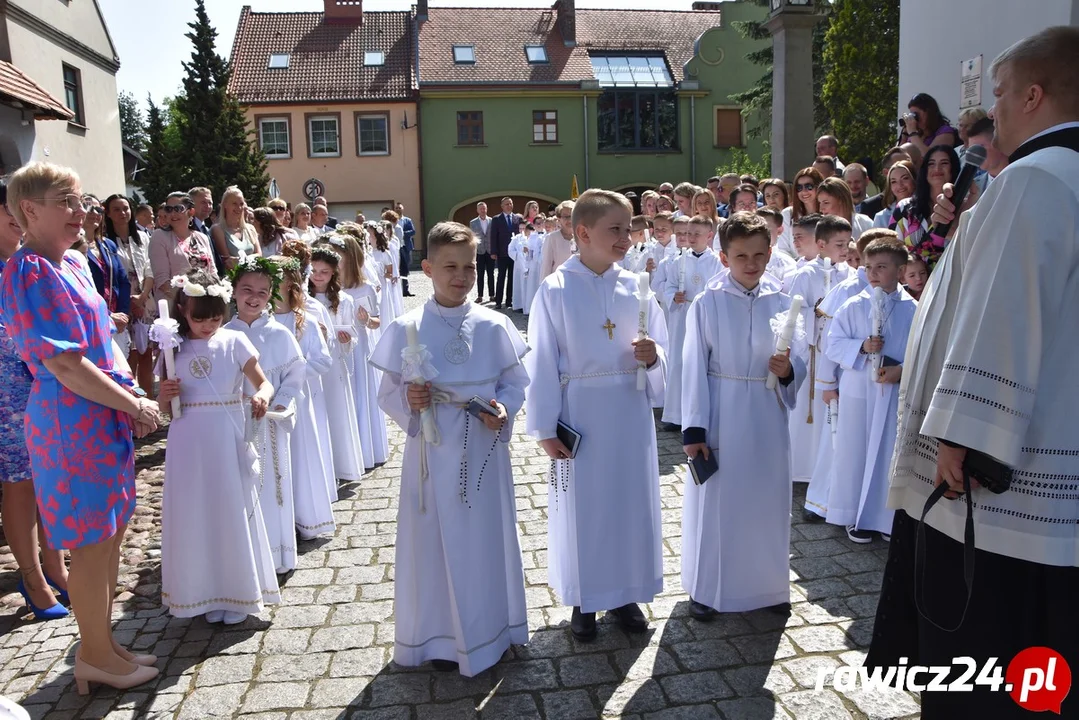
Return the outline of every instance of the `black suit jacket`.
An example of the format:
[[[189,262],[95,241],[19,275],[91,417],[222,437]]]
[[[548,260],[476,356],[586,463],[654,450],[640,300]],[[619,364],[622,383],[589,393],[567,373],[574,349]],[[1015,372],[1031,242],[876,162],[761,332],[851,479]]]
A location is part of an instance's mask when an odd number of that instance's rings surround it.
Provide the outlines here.
[[[866,215],[871,219],[884,208],[883,194],[878,194],[871,197],[867,197],[863,202],[856,207],[856,212]]]
[[[505,215],[500,214],[491,218],[491,224],[489,228],[490,248],[491,253],[500,257],[509,255],[509,245],[513,237],[519,230],[521,216],[517,214],[511,215],[510,224],[506,223]]]

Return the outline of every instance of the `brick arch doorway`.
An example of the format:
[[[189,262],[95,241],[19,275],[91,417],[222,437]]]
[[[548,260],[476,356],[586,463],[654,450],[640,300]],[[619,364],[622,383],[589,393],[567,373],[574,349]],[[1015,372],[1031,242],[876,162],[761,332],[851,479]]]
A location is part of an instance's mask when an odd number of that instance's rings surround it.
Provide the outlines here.
[[[480,202],[486,202],[488,215],[493,216],[501,213],[500,203],[503,197],[511,197],[514,202],[514,213],[522,214],[528,201],[536,201],[539,205],[540,214],[548,215],[548,207],[556,202],[544,195],[511,192],[491,195],[477,198],[463,203],[453,211],[452,221],[467,225],[476,215],[476,205]]]

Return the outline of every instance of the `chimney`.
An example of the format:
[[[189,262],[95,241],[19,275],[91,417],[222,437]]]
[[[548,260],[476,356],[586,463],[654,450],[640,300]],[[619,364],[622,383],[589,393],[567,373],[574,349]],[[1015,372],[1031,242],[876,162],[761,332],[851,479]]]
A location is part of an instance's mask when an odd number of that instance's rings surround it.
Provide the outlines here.
[[[556,12],[560,31],[562,35],[565,47],[574,47],[577,45],[576,36],[576,27],[575,0],[556,0],[554,7]]]
[[[324,9],[326,22],[333,23],[341,23],[358,24],[362,23],[363,14],[362,7],[362,0],[324,0]]]
[[[417,0],[417,4],[415,10],[416,19],[420,21],[425,21],[428,19],[429,11],[429,4],[428,0]]]

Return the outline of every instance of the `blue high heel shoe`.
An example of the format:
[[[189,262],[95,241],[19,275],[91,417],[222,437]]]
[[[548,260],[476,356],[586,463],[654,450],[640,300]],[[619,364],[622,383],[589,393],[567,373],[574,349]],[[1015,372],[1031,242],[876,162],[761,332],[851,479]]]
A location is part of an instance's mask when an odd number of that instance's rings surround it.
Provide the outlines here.
[[[59,600],[64,605],[70,605],[70,600],[68,592],[57,585],[48,575],[44,575],[45,578],[48,585],[57,591]]]
[[[33,613],[36,619],[41,620],[48,620],[64,618],[69,615],[69,611],[61,604],[57,603],[50,607],[43,609],[36,606],[32,601],[23,580],[19,579],[18,590]]]

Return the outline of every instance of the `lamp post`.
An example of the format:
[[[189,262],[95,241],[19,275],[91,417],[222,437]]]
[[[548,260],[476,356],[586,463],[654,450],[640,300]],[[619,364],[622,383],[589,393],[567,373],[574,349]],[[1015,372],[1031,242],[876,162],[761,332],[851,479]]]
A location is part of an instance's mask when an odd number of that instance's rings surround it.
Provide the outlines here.
[[[770,17],[765,26],[773,36],[773,93],[771,142],[773,175],[791,181],[798,170],[810,164],[813,158],[815,137],[813,83],[812,30],[819,18],[811,0],[770,0]]]

